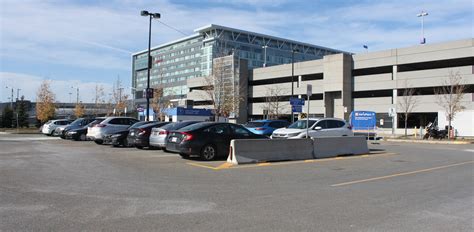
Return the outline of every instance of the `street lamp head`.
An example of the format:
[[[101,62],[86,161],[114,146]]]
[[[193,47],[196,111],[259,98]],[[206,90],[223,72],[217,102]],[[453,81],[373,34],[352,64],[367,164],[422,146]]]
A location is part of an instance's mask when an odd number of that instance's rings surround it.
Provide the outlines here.
[[[147,11],[143,10],[142,12],[141,10],[141,16],[147,16],[151,14]]]
[[[158,19],[161,17],[160,13],[153,13],[152,16],[153,18]]]

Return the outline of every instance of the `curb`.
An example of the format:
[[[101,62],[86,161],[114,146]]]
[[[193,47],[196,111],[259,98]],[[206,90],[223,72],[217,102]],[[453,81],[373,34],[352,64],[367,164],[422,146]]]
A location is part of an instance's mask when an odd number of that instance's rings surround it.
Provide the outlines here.
[[[471,144],[474,142],[466,141],[447,141],[439,140],[441,141],[425,140],[411,140],[393,139],[387,139],[384,141],[393,142],[398,142],[415,143],[434,144],[443,144],[458,145],[462,145]]]

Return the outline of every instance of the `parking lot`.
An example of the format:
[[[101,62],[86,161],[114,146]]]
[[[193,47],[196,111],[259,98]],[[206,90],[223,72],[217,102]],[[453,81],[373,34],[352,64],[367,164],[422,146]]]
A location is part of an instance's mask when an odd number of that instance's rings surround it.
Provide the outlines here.
[[[474,218],[474,145],[451,145],[390,143],[370,144],[371,154],[323,159],[230,166],[223,160],[204,162],[197,159],[182,159],[179,155],[155,150],[140,150],[133,148],[115,148],[90,142],[77,142],[36,135],[0,135],[0,230],[10,231],[107,230],[140,231],[382,231],[472,231]]]

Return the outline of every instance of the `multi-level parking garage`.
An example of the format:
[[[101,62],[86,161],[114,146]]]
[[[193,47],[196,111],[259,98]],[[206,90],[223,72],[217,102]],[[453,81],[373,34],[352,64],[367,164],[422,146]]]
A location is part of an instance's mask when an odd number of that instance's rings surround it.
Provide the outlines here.
[[[408,127],[423,126],[437,117],[439,112],[443,110],[437,102],[434,89],[442,85],[448,78],[450,72],[458,72],[467,88],[463,99],[464,113],[473,112],[474,108],[473,39],[461,40],[429,45],[422,45],[354,55],[344,54],[329,55],[320,60],[299,62],[294,64],[294,94],[306,99],[306,84],[313,84],[313,94],[310,98],[310,107],[309,114],[315,116],[338,117],[348,119],[350,112],[356,110],[376,111],[378,119],[384,119],[385,123],[379,127],[392,128],[391,119],[388,114],[389,108],[396,108],[398,113],[395,117],[395,128],[402,128],[399,103],[405,88],[414,88],[416,102]],[[291,110],[288,101],[291,96],[292,64],[286,64],[275,66],[255,69],[250,73],[249,82],[248,117],[252,119],[263,118],[270,90],[278,90],[281,105],[287,106],[283,114],[289,116]]]

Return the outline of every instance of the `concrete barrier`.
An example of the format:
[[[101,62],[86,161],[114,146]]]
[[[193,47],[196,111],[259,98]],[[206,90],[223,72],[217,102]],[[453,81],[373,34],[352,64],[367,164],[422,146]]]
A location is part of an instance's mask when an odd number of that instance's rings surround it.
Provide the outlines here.
[[[313,159],[313,141],[310,139],[274,139],[270,140],[264,139],[241,139],[237,140],[232,140],[229,155],[227,161],[235,165],[240,164],[253,163],[269,161],[303,160],[308,159]]]
[[[334,157],[340,155],[351,154],[356,155],[369,153],[367,142],[365,137],[361,136],[355,136],[353,137],[327,137],[313,138],[313,143],[314,149],[313,153],[315,159],[321,158],[325,158]]]

